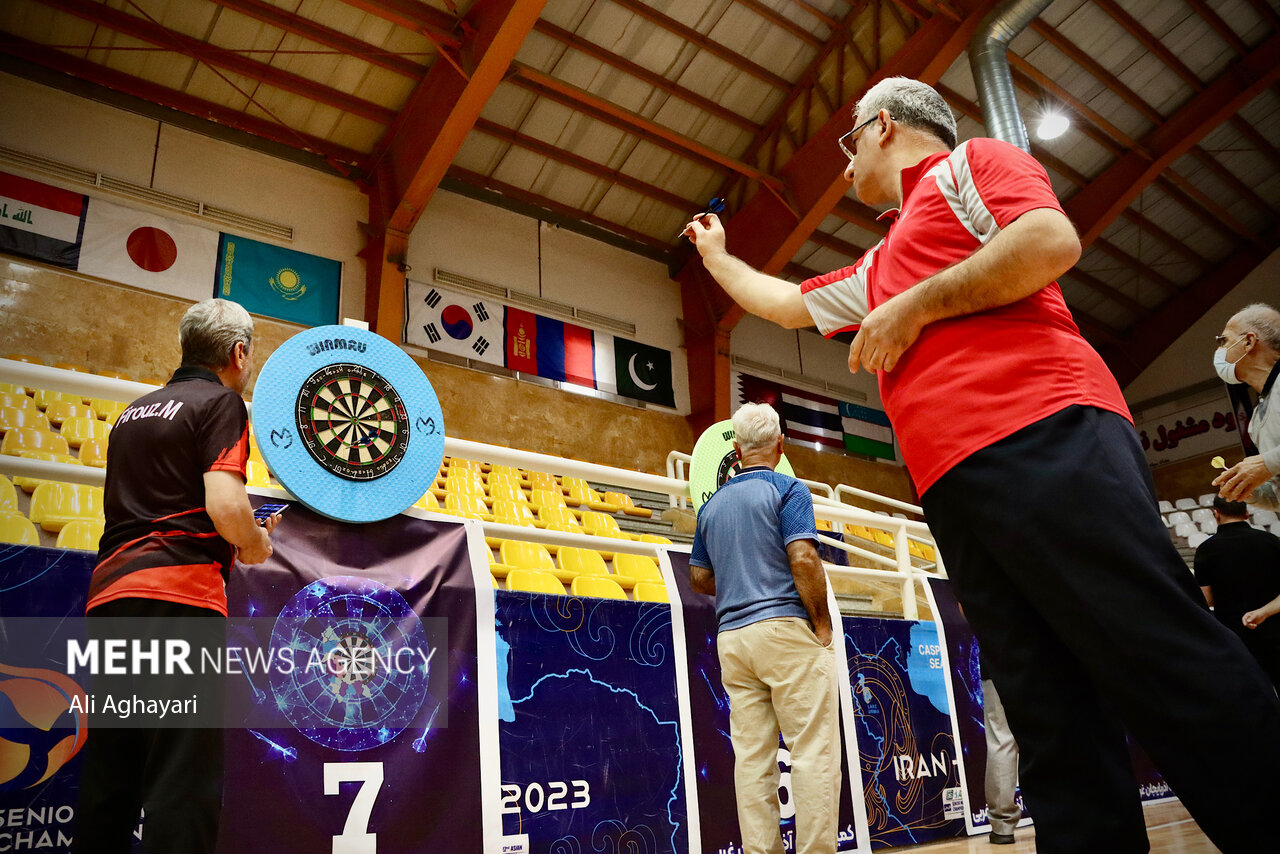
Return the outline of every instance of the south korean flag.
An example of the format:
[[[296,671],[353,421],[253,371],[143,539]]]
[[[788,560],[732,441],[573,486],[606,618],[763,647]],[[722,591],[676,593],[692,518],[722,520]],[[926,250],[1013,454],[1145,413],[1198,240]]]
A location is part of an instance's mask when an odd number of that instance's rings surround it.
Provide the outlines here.
[[[503,366],[503,306],[495,301],[441,289],[436,285],[408,282],[406,290],[406,319],[404,338],[406,343],[496,365]]]

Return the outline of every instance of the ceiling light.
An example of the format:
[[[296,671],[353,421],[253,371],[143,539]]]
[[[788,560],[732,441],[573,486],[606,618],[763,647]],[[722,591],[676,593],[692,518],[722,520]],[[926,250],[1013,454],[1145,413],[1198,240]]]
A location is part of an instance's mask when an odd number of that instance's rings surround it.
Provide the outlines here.
[[[1037,137],[1042,140],[1049,140],[1061,136],[1069,127],[1070,123],[1066,116],[1059,113],[1047,113],[1042,118],[1037,129]]]

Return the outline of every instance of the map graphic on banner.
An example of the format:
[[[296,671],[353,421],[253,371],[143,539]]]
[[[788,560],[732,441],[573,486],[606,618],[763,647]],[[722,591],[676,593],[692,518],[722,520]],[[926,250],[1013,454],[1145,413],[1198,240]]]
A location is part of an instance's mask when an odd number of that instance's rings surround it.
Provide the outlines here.
[[[219,233],[215,231],[179,222],[141,210],[125,207],[97,198],[91,198],[88,205],[78,268],[80,272],[138,288],[197,301],[213,297]]]
[[[736,371],[737,405],[749,402],[767,402],[777,410],[783,423],[783,431],[788,439],[811,442],[832,450],[865,455],[892,461],[897,461],[892,430],[887,415],[882,411],[841,401],[813,392],[787,386],[775,381]]]
[[[507,838],[527,836],[526,854],[558,854],[607,850],[667,854],[681,854],[689,850],[672,640],[671,607],[666,604],[500,592],[496,592],[503,831]],[[643,745],[643,749],[618,749],[621,744]]]
[[[0,251],[75,270],[78,263],[88,197],[15,175],[0,172]]]
[[[850,684],[859,728],[858,739],[872,848],[908,846],[965,834],[963,807],[955,747],[936,625],[932,622],[850,617],[842,617],[850,674]]]
[[[406,303],[404,337],[406,343],[440,351],[494,365],[503,365],[503,305],[486,298],[464,295],[435,286],[409,281],[406,286]]]
[[[341,262],[229,234],[220,235],[216,278],[219,296],[239,303],[249,312],[308,326],[332,325],[338,322],[341,275]]]

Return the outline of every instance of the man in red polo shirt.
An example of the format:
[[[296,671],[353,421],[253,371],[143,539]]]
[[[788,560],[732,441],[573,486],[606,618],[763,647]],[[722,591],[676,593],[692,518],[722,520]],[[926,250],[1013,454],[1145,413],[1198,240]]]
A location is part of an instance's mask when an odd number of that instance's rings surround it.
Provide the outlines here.
[[[1160,520],[1149,472],[1120,390],[1099,356],[1080,335],[1055,280],[1078,260],[1081,245],[1042,168],[1027,152],[995,139],[972,139],[957,147],[954,117],[935,89],[917,81],[893,77],[872,87],[858,104],[853,130],[839,141],[851,160],[845,174],[863,203],[893,206],[887,235],[852,266],[795,285],[760,273],[726,252],[724,230],[714,215],[694,220],[686,230],[713,276],[744,309],[789,328],[815,325],[826,335],[856,329],[849,367],[877,372],[881,396],[960,600],[978,638],[1022,752],[1021,777],[1041,852],[1147,852],[1145,823],[1121,725],[1127,726],[1213,841],[1225,852],[1248,851],[1273,834],[1269,815],[1280,794],[1280,703],[1239,642],[1212,618]]]
[[[225,583],[233,562],[260,563],[272,554],[269,536],[279,517],[257,524],[244,486],[248,453],[247,410],[241,397],[254,371],[252,317],[237,303],[214,299],[194,304],[180,320],[182,364],[167,385],[138,399],[120,415],[111,437],[105,488],[105,528],[90,585],[88,609],[90,638],[185,639],[193,645],[192,661],[199,661],[200,648],[223,645],[227,610]],[[122,727],[104,714],[91,720],[76,817],[74,852],[127,852],[140,809],[145,809],[144,848],[147,852],[213,852],[221,803],[222,732],[214,727],[152,726],[145,720]],[[122,679],[95,681],[94,692],[102,702],[112,693],[170,691],[182,676],[164,676],[145,684],[130,674]],[[206,714],[220,719],[220,693],[202,697]]]

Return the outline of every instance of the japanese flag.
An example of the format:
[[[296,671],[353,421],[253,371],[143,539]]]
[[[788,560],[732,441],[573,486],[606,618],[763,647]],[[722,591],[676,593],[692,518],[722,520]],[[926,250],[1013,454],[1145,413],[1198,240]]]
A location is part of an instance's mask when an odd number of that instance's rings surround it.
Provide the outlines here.
[[[91,198],[88,205],[78,270],[89,275],[147,290],[198,301],[214,297],[219,232],[179,222],[147,212],[121,206],[96,198]]]

